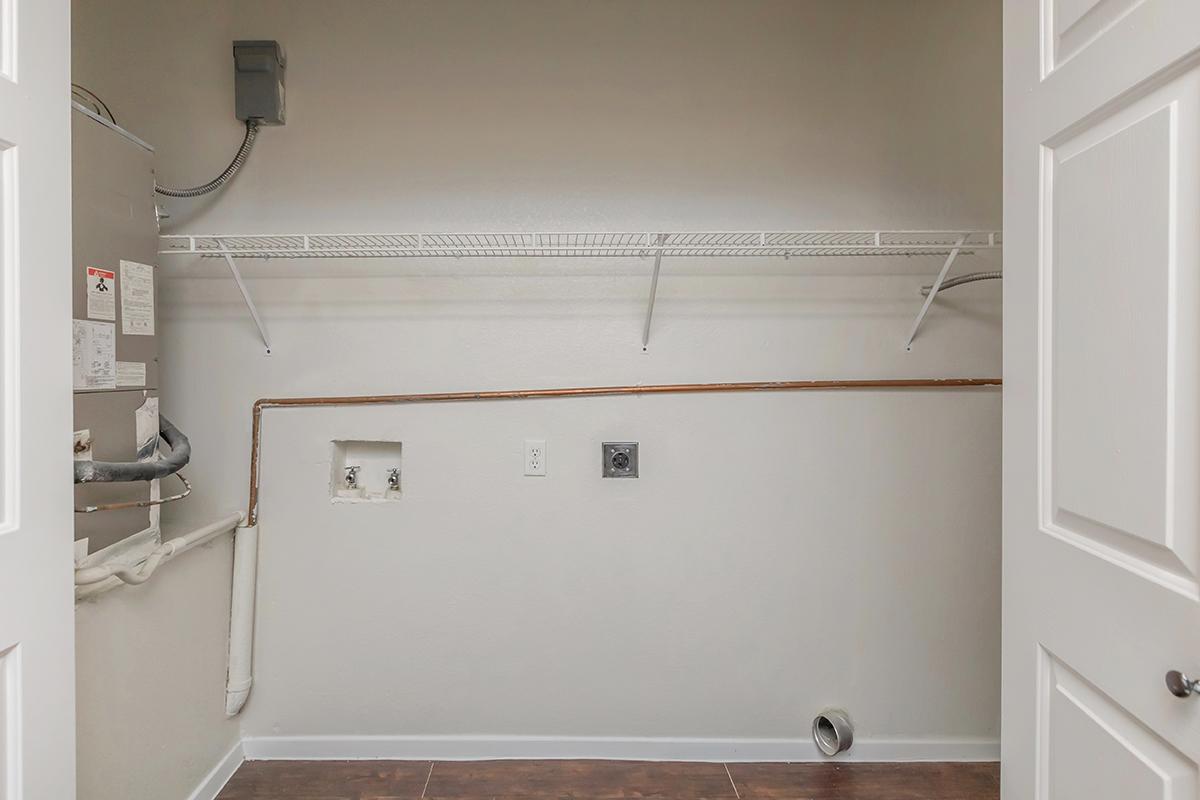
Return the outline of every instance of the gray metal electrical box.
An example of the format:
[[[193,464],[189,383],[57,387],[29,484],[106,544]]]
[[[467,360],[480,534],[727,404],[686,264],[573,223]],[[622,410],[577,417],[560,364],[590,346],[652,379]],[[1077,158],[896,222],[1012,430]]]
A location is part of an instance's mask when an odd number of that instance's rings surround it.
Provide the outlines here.
[[[233,42],[235,66],[235,93],[236,117],[243,121],[253,119],[263,124],[285,125],[285,76],[286,60],[282,46],[276,40],[242,40]]]

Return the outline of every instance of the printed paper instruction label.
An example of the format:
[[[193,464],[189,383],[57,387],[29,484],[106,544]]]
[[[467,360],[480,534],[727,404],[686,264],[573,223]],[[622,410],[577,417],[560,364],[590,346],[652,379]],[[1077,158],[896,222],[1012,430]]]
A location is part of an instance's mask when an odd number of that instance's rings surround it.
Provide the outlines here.
[[[151,336],[155,335],[154,270],[153,266],[130,261],[122,260],[120,264],[121,286],[122,333],[126,335],[146,335]]]
[[[116,361],[116,383],[118,388],[135,387],[140,388],[146,386],[146,362],[139,362]]]
[[[116,292],[114,272],[89,265],[86,269],[87,301],[87,317],[93,319],[116,321]]]
[[[115,352],[116,336],[114,323],[82,320],[73,320],[73,384],[75,389],[116,389],[116,367]]]

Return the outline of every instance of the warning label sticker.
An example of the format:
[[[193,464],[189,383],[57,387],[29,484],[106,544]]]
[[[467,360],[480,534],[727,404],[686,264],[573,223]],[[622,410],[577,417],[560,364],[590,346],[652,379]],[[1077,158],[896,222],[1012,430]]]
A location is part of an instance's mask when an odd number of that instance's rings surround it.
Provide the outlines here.
[[[97,267],[89,266],[86,270],[87,300],[87,317],[93,319],[115,321],[116,317],[115,284],[115,272]]]

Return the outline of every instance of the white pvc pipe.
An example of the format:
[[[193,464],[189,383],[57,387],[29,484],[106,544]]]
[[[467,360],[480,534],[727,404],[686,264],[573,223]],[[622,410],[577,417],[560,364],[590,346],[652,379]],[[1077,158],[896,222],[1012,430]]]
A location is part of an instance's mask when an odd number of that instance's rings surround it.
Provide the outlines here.
[[[226,714],[230,717],[236,716],[242,709],[248,697],[252,683],[253,638],[258,550],[258,526],[238,528],[235,534],[233,577],[226,696]]]
[[[244,520],[244,514],[237,512],[226,517],[164,542],[148,554],[144,560],[137,564],[110,563],[75,570],[75,585],[80,588],[78,595],[90,597],[123,584],[139,585],[149,579],[161,564],[220,535],[233,530]]]

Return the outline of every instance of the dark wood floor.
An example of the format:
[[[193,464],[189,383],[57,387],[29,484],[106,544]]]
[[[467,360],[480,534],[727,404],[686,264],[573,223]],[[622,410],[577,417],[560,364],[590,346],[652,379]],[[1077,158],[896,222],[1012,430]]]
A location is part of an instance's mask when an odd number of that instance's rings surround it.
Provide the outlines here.
[[[841,763],[704,763],[600,761],[425,761],[261,761],[245,763],[229,782],[217,800],[458,800],[504,800],[531,799],[608,800],[631,798],[671,798],[677,800],[733,800],[755,798],[778,800],[999,800],[999,768],[997,764],[952,763],[889,764]]]

